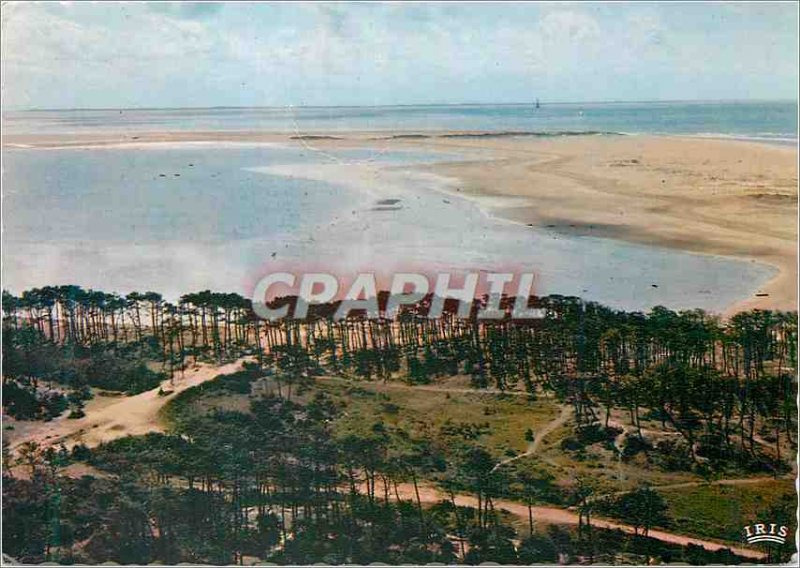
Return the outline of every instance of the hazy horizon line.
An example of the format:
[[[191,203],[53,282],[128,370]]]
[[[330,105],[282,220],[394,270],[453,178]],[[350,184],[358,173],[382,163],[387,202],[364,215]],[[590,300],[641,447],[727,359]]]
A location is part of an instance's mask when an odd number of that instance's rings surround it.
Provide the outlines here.
[[[542,101],[538,99],[522,102],[496,103],[489,102],[427,103],[410,103],[367,105],[257,105],[168,106],[162,107],[153,106],[129,107],[118,106],[94,107],[38,107],[3,109],[3,112],[45,112],[60,111],[64,112],[91,111],[118,111],[122,110],[137,111],[169,110],[262,109],[335,109],[370,108],[446,107],[504,106],[511,107],[540,105],[545,106],[595,105],[602,104],[652,104],[691,103],[695,104],[710,103],[730,104],[739,103],[789,103],[798,104],[798,100],[781,98],[775,99],[753,98],[755,99],[660,99],[638,100],[598,100],[576,101]]]

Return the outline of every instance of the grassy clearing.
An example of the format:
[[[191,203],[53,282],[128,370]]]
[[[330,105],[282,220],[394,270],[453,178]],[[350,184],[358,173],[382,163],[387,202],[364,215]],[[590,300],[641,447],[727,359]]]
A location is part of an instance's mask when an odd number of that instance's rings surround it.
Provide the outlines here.
[[[479,424],[481,434],[475,439],[499,460],[525,451],[529,443],[525,437],[526,430],[531,429],[535,432],[558,415],[559,409],[554,403],[543,399],[531,400],[525,397],[487,393],[440,392],[415,388],[395,383],[347,383],[333,379],[321,379],[315,386],[346,406],[342,416],[337,422],[336,431],[343,433],[359,432],[371,427],[375,422],[380,421],[418,437],[436,435],[450,427],[457,427],[464,424]]]
[[[741,485],[711,485],[683,488],[663,489],[659,490],[669,505],[668,515],[672,529],[688,534],[732,541],[740,541],[743,526],[758,522],[787,522],[780,519],[785,515],[793,519],[796,506],[796,496],[792,480],[775,480]]]
[[[662,485],[698,481],[698,476],[690,472],[665,471],[637,460],[628,462],[620,461],[615,453],[599,444],[593,444],[581,452],[568,452],[560,448],[561,441],[572,434],[572,427],[568,425],[552,433],[542,450],[540,458],[546,465],[549,471],[557,478],[582,476],[592,478],[599,494],[631,490],[644,483],[656,486]]]

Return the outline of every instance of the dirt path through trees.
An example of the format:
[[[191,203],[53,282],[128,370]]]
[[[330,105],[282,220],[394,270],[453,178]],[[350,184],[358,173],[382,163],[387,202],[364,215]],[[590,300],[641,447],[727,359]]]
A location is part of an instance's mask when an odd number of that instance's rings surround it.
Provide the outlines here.
[[[222,365],[202,365],[186,371],[183,377],[176,377],[173,382],[164,381],[160,387],[134,396],[121,397],[113,402],[103,401],[90,401],[86,408],[87,417],[70,420],[64,416],[52,421],[31,423],[11,446],[12,452],[25,442],[35,442],[44,447],[62,443],[68,447],[81,443],[92,446],[128,435],[140,435],[150,432],[165,431],[159,419],[159,411],[177,394],[221,375],[232,373],[240,369],[242,360]],[[737,554],[750,559],[762,559],[765,555],[759,551],[652,529],[648,535],[660,541],[684,546],[693,544],[712,551],[728,548]],[[562,406],[559,415],[538,432],[525,453],[499,463],[497,467],[527,455],[534,455],[548,435],[568,422],[572,414],[572,406]],[[501,394],[527,397],[526,392],[489,389],[450,388],[425,385],[417,386],[387,382],[380,387],[471,394]],[[534,521],[556,524],[577,525],[579,520],[578,514],[570,510],[543,506],[533,506]],[[420,485],[419,496],[422,503],[431,505],[451,498],[447,494],[429,485]],[[493,501],[496,508],[505,510],[528,522],[528,507],[524,504],[502,499]],[[592,526],[606,529],[618,529],[630,534],[635,533],[632,526],[608,520],[592,518]],[[417,500],[413,483],[398,484],[396,495],[405,500]],[[477,499],[471,495],[458,494],[454,496],[455,504],[462,506],[477,507]],[[730,485],[761,482],[767,478],[721,480],[710,483]],[[656,488],[661,489],[700,486],[706,482],[688,482]],[[172,392],[168,395],[159,395],[159,389]],[[335,377],[325,377],[321,380],[342,380]]]
[[[728,548],[736,554],[751,559],[761,559],[766,556],[762,552],[750,549],[672,533],[664,531],[651,529],[648,536],[663,542],[684,546],[692,544],[699,546],[711,551],[720,550]],[[578,525],[579,518],[578,514],[568,510],[553,507],[533,506],[534,522],[542,522],[551,524]],[[524,504],[501,499],[493,501],[495,508],[505,510],[528,523],[528,507]],[[421,485],[419,488],[420,502],[431,505],[444,500],[450,500],[450,496],[429,485]],[[617,522],[593,517],[591,522],[593,527],[608,529],[617,529],[629,534],[633,534],[635,530],[632,526]],[[401,499],[417,501],[413,484],[409,483],[398,484],[397,493]],[[477,507],[478,503],[476,498],[470,495],[456,494],[454,499],[457,506]]]
[[[766,554],[755,550],[658,530],[650,530],[649,536],[663,542],[685,546],[693,544],[712,551],[728,548],[737,554],[750,559],[763,559]],[[560,427],[568,423],[573,414],[573,407],[564,404],[559,415],[540,430],[524,453],[499,462],[495,469],[526,456],[535,455],[539,450],[545,438]],[[410,385],[402,383],[382,383],[380,388],[403,390],[422,390],[430,392],[469,394],[497,394],[528,397],[528,393],[521,391],[503,391],[496,389],[451,388],[431,385]],[[544,523],[578,525],[578,514],[570,510],[553,507],[533,506],[534,519]],[[759,478],[726,479],[709,482],[703,481],[678,483],[652,488],[657,489],[689,488],[708,484],[715,485],[733,485],[758,483],[775,478]],[[449,495],[431,486],[419,486],[420,500],[425,504],[434,504],[442,500],[449,500]],[[506,500],[495,500],[494,503],[497,508],[506,510],[528,522],[528,507],[524,504]],[[610,520],[593,518],[592,525],[599,528],[618,529],[630,534],[635,533],[632,526]],[[398,484],[397,493],[401,499],[417,500],[413,484]],[[469,495],[457,494],[454,499],[457,505],[462,506],[477,507],[477,499]],[[324,377],[323,380],[336,381],[345,381],[337,377]],[[625,491],[612,494],[604,495],[600,498],[627,493]]]
[[[503,460],[496,465],[492,471],[494,471],[501,467],[524,457],[536,455],[545,437],[568,422],[574,416],[573,407],[564,405],[561,409],[561,411],[555,419],[548,423],[538,432],[534,433],[534,439],[529,445],[525,452],[513,457]]]

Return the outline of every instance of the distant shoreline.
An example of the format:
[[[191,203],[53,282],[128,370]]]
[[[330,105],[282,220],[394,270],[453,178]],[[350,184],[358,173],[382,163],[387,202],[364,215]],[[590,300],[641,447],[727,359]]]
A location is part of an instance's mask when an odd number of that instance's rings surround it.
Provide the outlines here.
[[[512,107],[521,107],[533,105],[536,101],[522,101],[520,102],[439,102],[384,104],[380,105],[280,105],[246,106],[224,105],[216,106],[158,107],[79,107],[57,108],[25,108],[7,109],[8,113],[65,112],[139,111],[166,111],[187,110],[191,111],[210,110],[246,110],[263,109],[278,110],[294,108],[301,109],[340,109],[373,108],[384,109],[418,107],[474,107],[481,106]],[[598,100],[576,101],[560,101],[540,100],[541,105],[556,106],[604,105],[640,104],[798,104],[798,100],[786,99],[656,99],[652,100]]]
[[[300,133],[293,131],[232,130],[140,132],[133,133],[120,131],[96,132],[91,134],[77,133],[37,134],[8,134],[3,137],[3,148],[48,149],[85,148],[110,146],[176,143],[224,143],[228,142],[290,144],[305,141],[327,142],[335,141],[345,145],[365,145],[376,142],[399,141],[397,142],[444,139],[546,138],[589,136],[626,136],[626,133],[605,131],[511,131],[457,130],[432,130],[396,131],[390,130],[356,131],[323,130],[312,133]]]
[[[321,129],[305,132],[290,129],[218,130],[148,130],[136,131],[113,129],[107,131],[47,133],[43,134],[19,133],[4,134],[2,144],[3,148],[48,148],[93,147],[180,142],[184,143],[235,142],[266,143],[291,143],[297,141],[338,141],[345,145],[349,143],[362,144],[379,141],[424,141],[428,140],[522,138],[544,139],[595,136],[669,139],[708,140],[751,143],[792,147],[798,143],[798,137],[742,135],[709,132],[696,134],[646,133],[600,130],[490,130],[429,128],[425,129],[395,130],[390,129],[356,130]]]
[[[461,135],[551,135],[559,133],[612,133],[644,135],[736,137],[797,140],[797,102],[784,100],[764,101],[626,101],[553,103],[545,100],[538,106],[533,95],[531,101],[519,103],[487,104],[478,103],[364,106],[320,106],[173,108],[131,108],[7,111],[2,114],[4,137],[44,134],[85,136],[94,134],[135,136],[140,133],[193,132],[223,136],[250,135],[348,136],[352,133],[373,134],[377,136]]]

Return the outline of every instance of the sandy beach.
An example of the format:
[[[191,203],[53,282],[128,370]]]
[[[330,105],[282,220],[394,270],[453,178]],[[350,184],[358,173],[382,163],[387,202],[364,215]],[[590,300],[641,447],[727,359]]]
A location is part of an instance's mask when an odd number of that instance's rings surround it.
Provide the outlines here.
[[[4,146],[46,148],[123,146],[174,143],[277,144],[322,152],[350,148],[373,148],[377,150],[416,150],[457,154],[464,159],[431,165],[410,165],[416,175],[434,175],[446,179],[448,188],[473,201],[492,214],[523,224],[569,234],[615,239],[633,243],[750,260],[777,268],[777,276],[727,311],[750,308],[796,309],[797,265],[797,153],[795,147],[731,140],[676,137],[596,135],[549,137],[476,132],[407,134],[379,133],[318,133],[200,132],[144,133],[132,134],[53,135],[49,136],[17,135],[4,137]],[[351,169],[355,180],[364,173],[355,168]]]
[[[497,152],[499,159],[486,163],[442,164],[434,171],[463,180],[462,191],[470,194],[522,198],[496,209],[500,214],[516,221],[555,228],[570,233],[613,238],[655,246],[750,259],[777,267],[780,273],[754,297],[735,308],[796,309],[797,303],[797,153],[795,148],[728,140],[633,136],[589,137],[483,140],[436,141],[433,147],[477,146]]]

